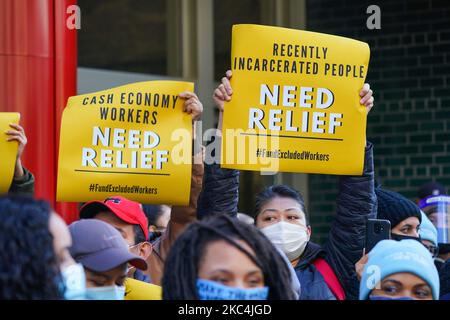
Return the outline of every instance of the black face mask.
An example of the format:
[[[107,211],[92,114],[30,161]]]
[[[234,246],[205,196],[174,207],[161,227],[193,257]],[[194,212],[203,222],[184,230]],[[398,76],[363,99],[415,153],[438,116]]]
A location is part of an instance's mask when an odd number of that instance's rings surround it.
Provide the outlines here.
[[[420,237],[416,237],[410,236],[402,235],[391,233],[391,239],[394,240],[398,241],[405,240],[415,240],[421,242],[421,241]]]

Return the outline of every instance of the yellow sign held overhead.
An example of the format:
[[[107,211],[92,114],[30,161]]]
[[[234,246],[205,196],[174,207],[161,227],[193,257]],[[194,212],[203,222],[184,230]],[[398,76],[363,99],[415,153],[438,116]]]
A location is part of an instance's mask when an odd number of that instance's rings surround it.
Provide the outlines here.
[[[191,170],[192,140],[192,123],[191,116],[183,112],[184,100],[178,95],[185,91],[194,92],[194,83],[170,81],[151,81],[131,84],[106,90],[69,98],[67,105],[62,117],[58,172],[57,201],[84,201],[107,198],[112,195],[121,195],[129,199],[143,203],[163,203],[179,205],[186,205],[189,201]]]
[[[222,167],[246,170],[361,175],[363,167],[367,110],[359,102],[359,93],[366,77],[370,54],[369,48],[366,43],[346,38],[325,34],[274,27],[254,25],[234,25],[232,33],[232,45],[231,62],[233,75],[231,81],[233,92],[232,100],[226,103],[223,121],[222,160]]]
[[[3,132],[3,136],[0,140],[0,152],[1,156],[0,165],[0,194],[8,193],[14,176],[14,172],[16,161],[18,149],[18,141],[6,141],[8,137],[4,132],[10,130],[14,130],[8,125],[13,124],[18,124],[20,119],[20,114],[18,113],[0,112],[0,131]]]

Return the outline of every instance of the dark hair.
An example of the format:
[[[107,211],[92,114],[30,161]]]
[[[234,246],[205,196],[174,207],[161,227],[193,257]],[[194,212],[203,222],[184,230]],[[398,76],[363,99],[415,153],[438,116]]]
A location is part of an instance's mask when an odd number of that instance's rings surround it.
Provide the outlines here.
[[[51,211],[49,204],[44,201],[38,201],[28,197],[20,196],[2,196],[0,200],[0,251],[1,255],[0,264],[0,299],[27,300],[56,299],[62,299],[61,277],[53,245],[53,237],[49,229],[49,219]]]
[[[143,231],[140,225],[133,225],[134,237],[134,243],[135,245],[140,243],[148,241],[148,239],[146,239]]]
[[[193,300],[198,299],[196,284],[198,277],[199,265],[203,258],[207,246],[215,241],[224,240],[243,252],[257,265],[261,268],[264,276],[265,285],[269,287],[269,299],[276,300],[284,300],[293,299],[294,295],[291,286],[291,273],[286,263],[272,244],[257,228],[225,215],[221,215],[192,223],[177,239],[173,245],[166,260],[164,268],[165,272],[162,279],[163,299],[168,300]],[[236,240],[243,240],[254,250],[255,256],[238,244]]]
[[[156,221],[161,217],[163,213],[162,206],[160,205],[149,205],[143,204],[142,207],[145,214],[148,220],[149,224],[149,226],[152,225],[156,225]]]
[[[149,223],[148,225],[151,226],[151,225],[156,226],[156,221],[163,215],[164,211],[165,210],[162,210],[163,206],[161,205],[149,205],[143,204],[142,206]],[[159,231],[149,232],[149,237],[148,242],[153,242],[157,240],[162,234]]]
[[[290,198],[296,201],[300,206],[301,210],[305,213],[305,217],[307,225],[309,225],[309,220],[307,214],[305,205],[304,200],[301,194],[296,190],[286,185],[273,185],[266,188],[262,191],[256,195],[255,205],[254,218],[255,218],[261,213],[261,209],[266,203],[274,198],[279,197]]]

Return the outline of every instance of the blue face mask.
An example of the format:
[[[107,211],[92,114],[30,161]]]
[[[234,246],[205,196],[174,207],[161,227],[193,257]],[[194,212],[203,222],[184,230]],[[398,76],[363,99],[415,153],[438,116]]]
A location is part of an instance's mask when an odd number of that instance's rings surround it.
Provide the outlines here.
[[[248,289],[238,288],[226,286],[216,282],[202,279],[197,279],[197,290],[198,296],[200,300],[268,300],[269,287],[264,287]]]
[[[86,291],[86,295],[87,299],[92,300],[124,300],[125,292],[125,287],[123,286],[118,286],[115,285],[111,286],[99,287],[87,288]]]
[[[414,300],[413,298],[409,297],[394,297],[376,296],[369,296],[369,300],[393,300],[391,301],[398,300]]]
[[[86,284],[84,268],[81,264],[75,264],[63,269],[61,273],[63,282],[64,298],[66,300],[84,300],[86,292]]]

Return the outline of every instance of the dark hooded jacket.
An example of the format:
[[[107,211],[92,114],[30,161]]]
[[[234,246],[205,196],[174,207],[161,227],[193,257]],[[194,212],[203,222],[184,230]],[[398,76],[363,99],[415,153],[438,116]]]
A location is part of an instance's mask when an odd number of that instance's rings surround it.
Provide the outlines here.
[[[19,179],[14,178],[11,184],[9,191],[9,193],[10,193],[33,196],[34,194],[34,190],[35,180],[33,174],[28,170],[24,167],[23,166],[24,176]]]

